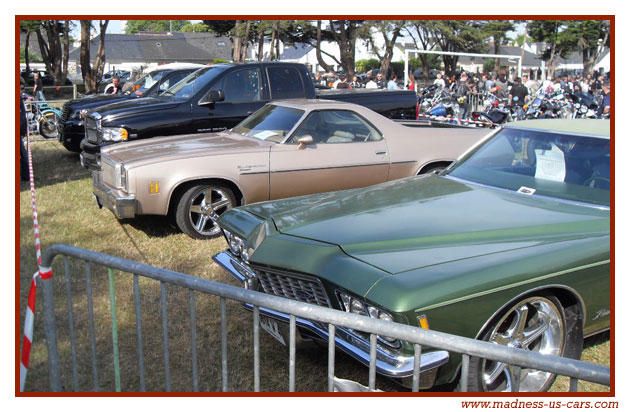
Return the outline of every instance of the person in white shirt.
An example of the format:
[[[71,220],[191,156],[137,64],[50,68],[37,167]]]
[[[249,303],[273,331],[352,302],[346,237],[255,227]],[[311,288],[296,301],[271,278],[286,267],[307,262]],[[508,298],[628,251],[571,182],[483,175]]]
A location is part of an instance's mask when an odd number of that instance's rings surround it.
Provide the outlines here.
[[[445,81],[443,80],[442,75],[443,74],[439,73],[438,72],[437,77],[434,82],[435,86],[436,84],[440,89],[446,87]]]
[[[370,89],[374,89],[378,88],[376,83],[374,80],[372,75],[368,75],[368,82],[367,82],[365,87]]]

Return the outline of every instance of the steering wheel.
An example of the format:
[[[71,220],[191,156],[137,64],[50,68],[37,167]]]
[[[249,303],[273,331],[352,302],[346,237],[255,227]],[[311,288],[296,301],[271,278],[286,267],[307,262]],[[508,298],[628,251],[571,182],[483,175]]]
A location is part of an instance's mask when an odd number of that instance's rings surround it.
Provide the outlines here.
[[[598,182],[604,182],[608,184],[608,187],[610,187],[610,179],[600,175],[593,175],[587,179],[583,184],[585,186],[594,188],[598,188],[600,186],[596,183]]]

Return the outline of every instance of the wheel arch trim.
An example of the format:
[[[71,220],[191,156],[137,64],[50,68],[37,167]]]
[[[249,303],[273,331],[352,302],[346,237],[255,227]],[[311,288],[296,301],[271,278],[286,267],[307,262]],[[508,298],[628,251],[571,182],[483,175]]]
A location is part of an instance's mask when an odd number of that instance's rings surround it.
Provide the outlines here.
[[[174,205],[173,202],[174,195],[180,191],[185,186],[190,186],[204,182],[216,182],[218,183],[225,182],[236,188],[238,192],[234,194],[239,207],[240,206],[246,204],[245,196],[244,192],[238,184],[233,180],[229,178],[221,176],[208,176],[206,177],[197,177],[190,179],[179,181],[173,186],[169,192],[166,208],[166,214],[170,213]]]
[[[559,284],[549,284],[525,291],[515,296],[503,305],[490,316],[476,334],[475,339],[480,339],[483,334],[496,318],[502,313],[517,302],[519,300],[529,295],[532,295],[541,291],[548,291],[553,294],[553,290],[558,289],[563,290],[571,294],[577,301],[582,314],[582,328],[584,328],[585,321],[586,307],[585,303],[581,295],[574,289],[568,286]],[[555,294],[553,295],[557,297],[559,297]]]

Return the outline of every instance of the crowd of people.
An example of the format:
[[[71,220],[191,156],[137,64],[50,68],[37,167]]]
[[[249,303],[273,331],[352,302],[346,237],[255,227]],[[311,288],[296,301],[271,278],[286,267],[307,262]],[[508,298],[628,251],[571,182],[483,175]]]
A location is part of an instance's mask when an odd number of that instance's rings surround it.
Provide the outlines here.
[[[510,79],[506,70],[501,70],[497,73],[469,73],[463,70],[459,75],[448,76],[438,73],[432,83],[441,88],[446,88],[463,102],[468,110],[475,97],[485,94],[492,94],[501,99],[506,99],[507,104],[523,107],[527,103],[541,90],[547,93],[560,91],[587,94],[597,99],[600,103],[598,116],[607,115],[610,110],[610,83],[607,77],[596,72],[592,74],[572,76],[563,76],[544,81],[532,79],[527,73],[520,78],[515,76]],[[350,88],[397,89],[403,88],[395,73],[391,74],[389,79],[385,79],[382,72],[378,72],[374,76],[372,71],[368,71],[362,82],[356,74],[350,79],[344,74],[337,75],[333,72],[327,73],[316,73],[314,82],[319,85],[336,89]],[[407,84],[403,87],[410,90],[419,90],[414,74],[409,74]]]

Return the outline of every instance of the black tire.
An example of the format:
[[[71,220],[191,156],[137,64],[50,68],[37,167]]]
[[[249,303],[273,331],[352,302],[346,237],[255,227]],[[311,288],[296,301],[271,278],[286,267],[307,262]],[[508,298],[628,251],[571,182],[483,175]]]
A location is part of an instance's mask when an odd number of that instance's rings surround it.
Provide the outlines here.
[[[441,166],[432,166],[418,173],[418,175],[422,175],[439,174],[449,166],[443,166],[439,165]]]
[[[513,347],[517,347],[559,356],[566,356],[567,348],[576,346],[569,342],[570,336],[564,309],[558,299],[552,295],[542,294],[537,296],[531,295],[520,299],[494,318],[482,336],[482,340]],[[468,391],[481,392],[492,392],[513,391],[512,387],[515,371],[512,366],[503,363],[472,357],[469,364]],[[545,392],[550,388],[556,378],[555,374],[524,368],[520,372],[520,391],[537,392]]]
[[[62,144],[68,151],[76,153],[80,153],[81,151],[80,145],[80,141],[72,140],[71,139],[68,143],[65,140],[61,142]]]
[[[58,116],[54,113],[49,113],[45,115],[40,119],[40,132],[43,137],[48,139],[57,138],[59,133],[57,128],[58,124]]]
[[[179,229],[184,233],[195,239],[210,239],[218,236],[222,233],[219,227],[214,220],[223,213],[236,205],[235,198],[231,190],[226,187],[215,184],[204,184],[191,187],[184,192],[178,200],[175,206],[175,221]],[[209,197],[211,202],[206,202]]]

